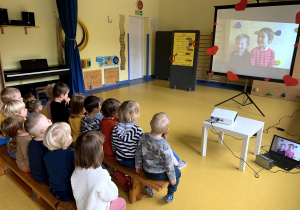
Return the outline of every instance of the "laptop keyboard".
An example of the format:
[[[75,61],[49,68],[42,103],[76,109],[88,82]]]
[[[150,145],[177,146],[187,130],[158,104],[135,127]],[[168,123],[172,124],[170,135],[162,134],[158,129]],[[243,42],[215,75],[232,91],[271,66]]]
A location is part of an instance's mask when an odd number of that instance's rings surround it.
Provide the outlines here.
[[[281,168],[286,170],[290,170],[297,166],[298,164],[285,158],[284,156],[280,156],[274,155],[269,153],[270,158],[274,160],[275,160],[275,165]]]

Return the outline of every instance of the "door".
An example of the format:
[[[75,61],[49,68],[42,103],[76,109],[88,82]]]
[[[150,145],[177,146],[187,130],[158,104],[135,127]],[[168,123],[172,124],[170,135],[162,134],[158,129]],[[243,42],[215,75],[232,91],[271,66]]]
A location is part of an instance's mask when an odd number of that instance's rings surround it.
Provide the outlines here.
[[[143,63],[144,53],[144,39],[143,37],[144,33],[144,29],[143,18],[129,17],[129,64],[130,62],[129,69],[129,80],[133,80],[135,79],[142,78],[143,76],[144,69],[142,68],[144,67]]]

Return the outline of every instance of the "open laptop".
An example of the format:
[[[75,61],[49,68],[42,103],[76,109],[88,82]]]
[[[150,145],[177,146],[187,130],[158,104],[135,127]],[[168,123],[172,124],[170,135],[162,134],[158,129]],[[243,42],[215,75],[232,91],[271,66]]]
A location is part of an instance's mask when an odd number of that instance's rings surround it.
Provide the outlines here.
[[[283,169],[288,171],[294,168],[298,165],[300,164],[300,143],[275,135],[274,134],[271,146],[269,152],[265,153],[264,156],[274,160],[274,164],[279,167]]]

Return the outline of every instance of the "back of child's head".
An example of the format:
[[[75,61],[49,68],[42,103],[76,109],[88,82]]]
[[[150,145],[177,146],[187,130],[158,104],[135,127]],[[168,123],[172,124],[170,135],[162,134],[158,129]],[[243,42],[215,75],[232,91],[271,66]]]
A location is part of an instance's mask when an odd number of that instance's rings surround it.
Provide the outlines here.
[[[239,34],[238,36],[237,34],[235,41],[236,39],[236,43],[240,41],[240,40],[244,38],[245,40],[246,38],[247,42],[248,45],[250,41],[250,37],[246,34]]]
[[[52,84],[48,84],[45,89],[46,95],[49,99],[53,99],[53,91],[55,84],[56,83],[50,83]]]
[[[102,104],[103,100],[101,97],[99,97],[91,95],[92,96],[87,96],[84,101],[84,107],[87,112],[90,113],[92,112],[94,108],[98,108]]]
[[[91,167],[95,169],[101,166],[104,155],[103,148],[103,144],[105,140],[105,136],[101,133],[96,131],[89,131],[85,133],[80,135],[77,139],[75,146],[74,153],[74,161],[75,167],[78,167],[87,169]]]
[[[103,103],[101,109],[101,111],[104,117],[113,117],[114,112],[118,112],[119,106],[120,108],[120,103],[119,101],[115,99],[109,98],[110,99],[106,99]]]
[[[28,94],[24,96],[23,99],[24,104],[25,102],[25,106],[28,110],[26,103],[27,105],[27,102],[35,100],[35,96],[31,94]]]
[[[53,88],[53,98],[57,98],[61,96],[61,94],[65,95],[66,94],[69,92],[69,88],[67,84],[60,82],[58,82],[58,84],[57,82]]]
[[[17,88],[7,87],[8,88],[4,88],[1,92],[1,100],[4,104],[11,100],[19,100],[19,98],[16,98],[18,94],[21,94],[19,90]]]
[[[25,119],[21,116],[11,116],[4,120],[1,124],[1,129],[4,134],[12,138],[16,137],[18,135],[18,131],[20,130],[24,130],[24,125]]]
[[[4,134],[12,138],[7,144],[7,145],[11,152],[16,153],[17,151],[17,142],[15,138],[18,134],[20,130],[24,130],[24,125],[25,119],[21,116],[11,116],[4,120],[1,124],[1,129]]]
[[[68,123],[64,122],[57,122],[47,128],[43,142],[44,146],[45,146],[51,151],[59,149],[67,149],[68,146],[72,143],[71,130],[71,129]]]
[[[121,122],[133,122],[137,121],[140,116],[140,107],[138,103],[136,101],[128,100],[129,101],[124,101],[119,108],[118,112],[118,116]]]
[[[25,108],[25,106],[24,102],[22,102],[18,100],[11,100],[9,101],[3,105],[2,110],[2,112],[3,116],[8,117],[15,115],[21,115],[21,110]]]
[[[34,113],[28,118],[27,119],[24,124],[24,127],[26,131],[27,132],[32,135],[36,136],[39,131],[40,130],[38,128],[40,124],[39,123],[40,119],[45,115],[38,113]]]
[[[70,117],[73,118],[79,117],[79,116],[84,114],[84,102],[85,98],[84,94],[80,93],[76,93],[72,95],[71,106]]]
[[[152,119],[150,123],[151,129],[154,132],[158,133],[162,133],[166,132],[169,127],[170,121],[170,120],[167,114],[163,112],[162,112],[155,114]]]
[[[27,110],[28,108],[28,112],[30,113],[35,112],[37,112],[37,111],[39,107],[40,105],[41,107],[41,101],[39,99],[35,99],[33,100],[27,101],[26,105],[25,103]]]
[[[271,42],[273,41],[274,33],[272,29],[267,27],[263,28],[258,32],[262,32],[261,31],[266,33],[268,37],[268,42],[272,43]]]

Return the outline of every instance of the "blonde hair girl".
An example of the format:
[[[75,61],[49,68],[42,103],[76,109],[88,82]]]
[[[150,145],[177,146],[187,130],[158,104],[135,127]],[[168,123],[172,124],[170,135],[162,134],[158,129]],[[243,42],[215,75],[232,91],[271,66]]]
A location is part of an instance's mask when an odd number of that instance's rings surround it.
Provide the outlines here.
[[[122,103],[119,109],[118,114],[120,122],[115,125],[112,134],[112,147],[113,151],[116,156],[116,158],[120,164],[126,167],[135,168],[135,153],[137,144],[141,137],[143,133],[142,129],[136,124],[136,122],[140,115],[140,108],[139,104],[135,101],[128,100]]]
[[[27,108],[26,110],[25,106],[24,102],[23,102],[16,100],[13,100],[9,101],[5,104],[4,105],[1,111],[4,117],[8,117],[16,115],[21,115],[19,116],[26,117],[27,115]]]

